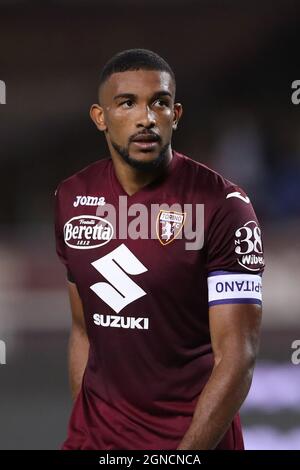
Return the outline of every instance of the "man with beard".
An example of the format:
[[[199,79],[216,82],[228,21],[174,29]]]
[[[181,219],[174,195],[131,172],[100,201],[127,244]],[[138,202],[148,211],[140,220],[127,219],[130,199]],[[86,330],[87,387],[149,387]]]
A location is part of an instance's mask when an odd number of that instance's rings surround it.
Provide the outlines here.
[[[58,255],[66,266],[72,315],[72,327],[69,346],[69,370],[74,403],[67,438],[61,448],[106,450],[125,449],[243,449],[243,439],[238,411],[249,391],[257,351],[261,316],[261,276],[264,266],[260,228],[249,198],[240,188],[209,168],[172,149],[171,140],[182,114],[182,105],[175,101],[175,76],[167,62],[155,53],[144,49],[130,49],[116,55],[103,67],[99,89],[99,103],[92,105],[90,115],[99,130],[105,134],[110,156],[90,165],[61,183],[56,190],[56,239]],[[120,236],[120,219],[112,217],[109,208],[114,207],[118,214],[121,197],[127,198],[129,209],[141,205],[150,213],[156,208],[156,237]],[[194,249],[187,249],[187,225],[203,232],[203,244]],[[198,227],[195,212],[187,213],[185,206],[204,207],[203,225]]]

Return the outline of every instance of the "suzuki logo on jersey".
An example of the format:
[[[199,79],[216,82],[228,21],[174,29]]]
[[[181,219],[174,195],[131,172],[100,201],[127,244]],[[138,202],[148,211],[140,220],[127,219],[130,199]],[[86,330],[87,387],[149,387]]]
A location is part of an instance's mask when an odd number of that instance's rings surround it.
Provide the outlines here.
[[[149,329],[149,318],[138,317],[140,318],[130,317],[118,316],[110,315],[94,314],[93,316],[94,322],[97,326],[110,327],[130,329]]]
[[[186,215],[185,211],[184,213],[174,211],[170,212],[164,210],[160,210],[157,219],[156,228],[157,236],[161,244],[165,245],[171,242],[178,236],[182,229],[185,221]]]
[[[77,195],[73,204],[74,207],[83,206],[104,206],[105,204],[105,197],[90,196],[78,195]]]
[[[148,270],[126,246],[125,244],[121,244],[120,246],[104,256],[91,263],[92,265],[108,282],[99,282],[90,286],[90,289],[103,301],[118,314],[124,307],[147,294],[145,291],[133,281],[129,275],[140,275]],[[96,325],[124,328],[130,328],[149,329],[149,319],[141,317],[122,317],[111,315],[94,314],[93,318]]]
[[[238,260],[239,264],[247,269],[252,271],[256,271],[260,269],[264,264],[263,252],[261,236],[261,231],[256,222],[257,221],[249,221],[243,226],[236,230],[235,235],[236,239],[235,240],[236,249],[235,247],[235,253],[239,255]]]
[[[97,216],[86,215],[82,215],[71,218],[64,226],[64,238],[65,242],[69,247],[77,249],[90,249],[102,246],[110,241],[113,236],[113,227],[110,222]]]

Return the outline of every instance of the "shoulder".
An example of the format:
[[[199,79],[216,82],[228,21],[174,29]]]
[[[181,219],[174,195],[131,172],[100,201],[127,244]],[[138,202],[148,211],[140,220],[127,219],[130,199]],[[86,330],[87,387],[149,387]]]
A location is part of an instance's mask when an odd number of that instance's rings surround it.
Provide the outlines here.
[[[99,177],[105,174],[109,166],[111,159],[112,158],[108,157],[97,161],[90,164],[78,171],[72,175],[62,180],[57,186],[55,192],[55,196],[62,194],[69,194],[79,190],[80,188],[85,187],[90,183],[97,180],[99,181]]]
[[[197,192],[201,195],[201,199],[215,203],[216,206],[222,205],[225,201],[231,199],[232,202],[235,198],[248,203],[249,199],[244,190],[237,184],[231,181],[210,167],[183,154],[176,152],[182,163],[181,163],[183,172],[181,173],[188,183],[192,191]]]

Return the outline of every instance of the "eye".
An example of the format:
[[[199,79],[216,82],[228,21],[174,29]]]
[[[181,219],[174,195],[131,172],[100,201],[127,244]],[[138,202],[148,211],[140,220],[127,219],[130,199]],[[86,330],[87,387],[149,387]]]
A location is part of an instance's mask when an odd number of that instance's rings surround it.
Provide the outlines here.
[[[158,99],[155,103],[156,103],[160,106],[158,107],[163,107],[168,106],[168,102],[167,101],[162,99]]]
[[[125,108],[131,108],[133,104],[133,101],[129,99],[128,100],[121,102],[120,105],[121,106]]]

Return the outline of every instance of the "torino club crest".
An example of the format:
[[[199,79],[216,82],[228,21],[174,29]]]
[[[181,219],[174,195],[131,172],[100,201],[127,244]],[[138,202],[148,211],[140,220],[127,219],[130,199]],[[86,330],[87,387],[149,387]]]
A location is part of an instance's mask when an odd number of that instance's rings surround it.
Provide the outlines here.
[[[185,222],[186,215],[185,211],[184,213],[174,211],[170,211],[160,210],[160,211],[157,217],[156,228],[157,236],[159,240],[162,245],[166,245],[172,242],[180,233],[182,229]]]

